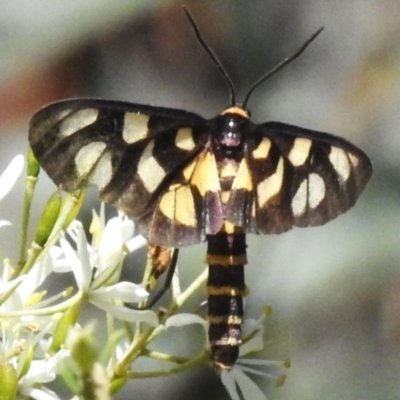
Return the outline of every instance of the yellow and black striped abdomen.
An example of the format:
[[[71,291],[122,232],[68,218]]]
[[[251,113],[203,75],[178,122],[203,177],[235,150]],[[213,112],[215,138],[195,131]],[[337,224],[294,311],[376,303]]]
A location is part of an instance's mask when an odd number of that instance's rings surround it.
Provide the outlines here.
[[[246,251],[245,234],[237,229],[230,233],[223,229],[217,234],[207,236],[208,248],[206,261],[209,265],[209,275],[207,284],[208,302],[209,338],[214,366],[218,369],[229,369],[235,362],[238,357],[241,340],[241,326],[243,315],[243,297],[246,291],[244,276],[244,266],[247,262]]]

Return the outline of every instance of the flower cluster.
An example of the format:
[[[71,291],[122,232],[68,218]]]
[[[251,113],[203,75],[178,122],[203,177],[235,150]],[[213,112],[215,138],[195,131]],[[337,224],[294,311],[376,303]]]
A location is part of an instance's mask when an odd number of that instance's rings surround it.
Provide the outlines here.
[[[48,383],[58,380],[64,382],[74,396],[91,399],[106,399],[119,390],[128,380],[173,374],[196,366],[210,363],[206,331],[208,323],[200,315],[179,313],[183,304],[207,280],[206,270],[183,291],[177,276],[172,280],[172,299],[167,309],[157,313],[147,308],[127,306],[146,304],[149,294],[148,280],[151,263],[147,266],[142,283],[138,284],[121,280],[121,269],[126,255],[146,245],[146,240],[140,236],[134,236],[134,223],[121,214],[106,221],[103,204],[99,213],[93,212],[89,239],[81,222],[75,218],[82,201],[81,193],[62,198],[58,191],[46,204],[31,245],[27,245],[26,233],[29,222],[29,210],[39,169],[30,153],[24,205],[19,261],[14,265],[8,258],[4,260],[0,280],[0,399],[12,399],[23,396],[40,400],[60,399],[49,387]],[[260,351],[263,346],[265,312],[258,320],[246,320],[243,328],[244,340],[237,364],[230,370],[221,372],[221,379],[233,399],[267,399],[247,374],[256,374],[275,380],[278,385],[284,382],[284,375],[274,375],[263,372],[258,367],[288,367],[290,363],[249,359],[244,356]],[[204,329],[204,345],[200,352],[187,358],[149,350],[148,345],[169,329],[183,327],[199,323]],[[0,200],[8,193],[23,169],[23,156],[17,156],[0,178]],[[107,343],[101,343],[96,331],[101,323],[86,323],[82,317],[83,308],[89,305],[98,310],[99,318],[106,319]],[[162,364],[168,361],[168,368],[145,371],[133,367],[138,357],[149,357]],[[74,276],[74,287],[61,287],[50,295],[45,288],[52,282],[63,282],[62,276],[67,273]],[[0,219],[1,230],[11,223]]]

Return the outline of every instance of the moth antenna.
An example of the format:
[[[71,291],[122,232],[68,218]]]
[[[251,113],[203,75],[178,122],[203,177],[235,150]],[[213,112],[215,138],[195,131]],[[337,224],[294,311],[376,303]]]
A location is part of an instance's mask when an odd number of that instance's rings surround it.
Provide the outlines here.
[[[311,42],[323,31],[324,27],[321,27],[293,54],[282,61],[255,82],[250,89],[244,100],[242,107],[246,109],[249,98],[256,88],[277,72],[285,66],[294,60],[301,55]]]
[[[209,45],[205,41],[201,35],[199,29],[191,15],[185,6],[182,7],[193,29],[198,40],[204,49],[209,55],[228,85],[230,91],[231,105],[232,106],[236,105],[235,94],[234,86],[232,81],[227,72],[218,59]]]

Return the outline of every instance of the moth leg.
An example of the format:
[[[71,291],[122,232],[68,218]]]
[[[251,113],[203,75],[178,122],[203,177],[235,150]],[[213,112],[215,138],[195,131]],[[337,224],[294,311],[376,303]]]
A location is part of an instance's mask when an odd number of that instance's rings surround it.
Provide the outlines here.
[[[166,292],[170,288],[174,273],[176,269],[179,251],[179,249],[175,248],[172,249],[172,256],[168,257],[165,252],[171,253],[171,248],[163,248],[159,246],[151,245],[150,248],[150,255],[152,259],[153,263],[153,268],[151,272],[151,278],[157,279],[161,274],[167,270],[166,277],[162,287],[148,303],[147,305],[142,307],[138,307],[127,305],[130,309],[141,310],[151,309]],[[167,257],[169,262],[165,262]]]

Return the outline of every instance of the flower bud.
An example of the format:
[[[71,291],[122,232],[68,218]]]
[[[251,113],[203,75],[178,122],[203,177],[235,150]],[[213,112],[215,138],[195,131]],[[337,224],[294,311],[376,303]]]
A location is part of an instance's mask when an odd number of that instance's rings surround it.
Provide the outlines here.
[[[77,320],[79,315],[80,306],[79,304],[75,304],[66,310],[62,315],[56,326],[55,330],[53,334],[53,339],[51,345],[49,349],[49,353],[52,354],[56,353],[64,344],[70,327],[74,326]]]
[[[67,344],[71,352],[71,355],[73,359],[78,365],[81,370],[87,373],[91,372],[93,367],[99,356],[99,350],[95,342],[94,333],[94,327],[95,326],[91,325],[83,329],[75,328],[69,332],[67,340]]]
[[[14,400],[16,397],[18,382],[18,376],[16,371],[12,364],[11,364],[6,361],[5,363],[0,365],[0,400]]]
[[[59,191],[56,191],[50,198],[45,206],[40,219],[34,238],[34,242],[43,247],[45,244],[53,229],[55,223],[59,215],[60,210],[61,206],[61,195]]]

